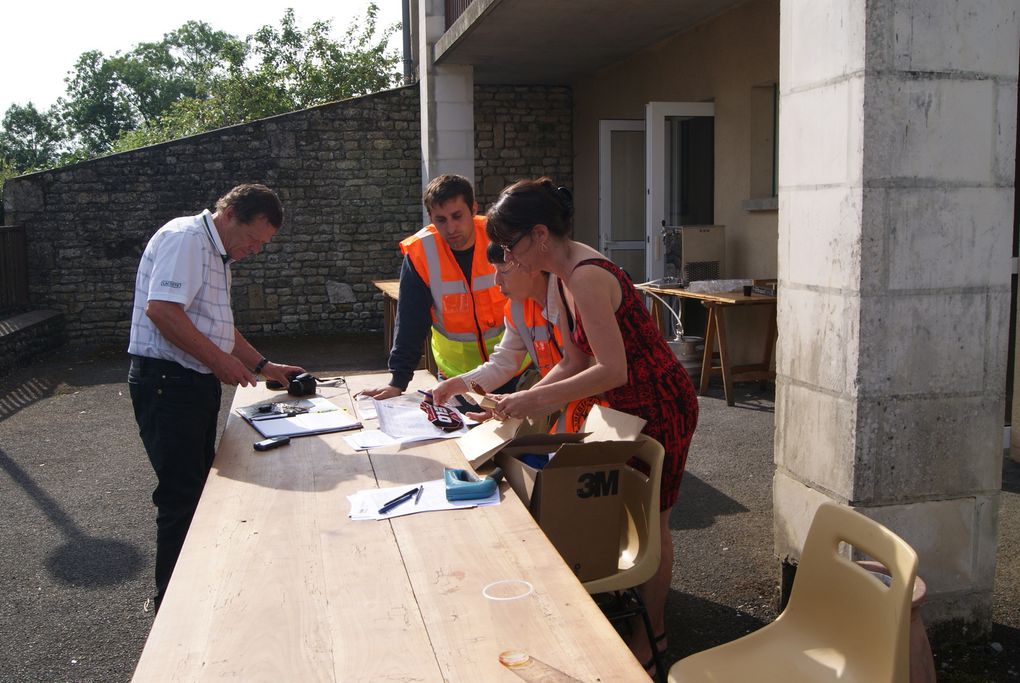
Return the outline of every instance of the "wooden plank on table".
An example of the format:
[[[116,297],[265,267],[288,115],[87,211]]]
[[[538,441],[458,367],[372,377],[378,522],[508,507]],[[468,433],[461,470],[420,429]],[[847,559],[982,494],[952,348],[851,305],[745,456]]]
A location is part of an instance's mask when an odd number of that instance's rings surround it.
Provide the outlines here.
[[[385,523],[349,521],[346,494],[377,485],[367,455],[351,453],[339,434],[293,439],[291,445],[259,454],[250,445],[259,436],[233,413],[228,421],[212,471],[168,591],[135,672],[135,680],[345,681],[350,680],[437,680],[440,676],[391,528]],[[269,394],[264,390],[238,389],[234,405],[247,405]]]
[[[504,483],[500,506],[402,516],[391,521],[414,592],[442,673],[446,681],[515,680],[497,661],[500,651],[520,649],[582,681],[636,681],[648,676],[522,504]],[[441,477],[444,466],[468,468],[466,461],[451,440],[436,441],[403,450],[377,449],[370,455],[381,486],[409,485]],[[524,578],[534,586],[534,593],[522,601],[497,602],[487,599],[481,591],[492,582]],[[408,389],[427,388],[427,378],[418,378]]]
[[[498,506],[400,517],[391,521],[445,681],[511,680],[497,660],[501,652],[518,648],[582,681],[634,681],[646,676],[637,661],[515,495],[504,482],[502,503]],[[424,464],[431,462],[466,468],[462,455],[435,442],[396,453],[372,453],[372,459],[381,482],[392,472],[406,481],[408,457],[423,465],[422,478],[433,478],[441,468]],[[484,588],[494,582],[523,579],[533,584],[533,594],[519,601],[492,601],[483,595]],[[442,525],[429,517],[444,515]]]

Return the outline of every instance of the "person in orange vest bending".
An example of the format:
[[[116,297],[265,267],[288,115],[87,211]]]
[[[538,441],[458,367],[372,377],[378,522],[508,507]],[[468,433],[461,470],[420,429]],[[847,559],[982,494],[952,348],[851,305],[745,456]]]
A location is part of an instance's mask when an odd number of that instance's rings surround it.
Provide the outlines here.
[[[401,394],[407,387],[419,362],[424,341],[431,327],[431,348],[441,379],[458,376],[486,362],[504,332],[503,310],[506,299],[495,282],[495,270],[484,255],[489,243],[485,230],[485,216],[478,216],[472,185],[465,177],[450,174],[439,176],[430,181],[423,194],[423,202],[432,222],[399,244],[403,254],[393,343],[388,362],[391,378],[388,385],[366,389],[360,393],[380,400]],[[503,388],[512,392],[517,380],[514,376]]]
[[[495,281],[503,295],[509,298],[503,311],[506,331],[487,362],[468,372],[441,382],[431,390],[433,402],[443,405],[454,395],[472,390],[475,384],[485,389],[502,385],[519,373],[522,366],[530,361],[543,378],[562,358],[562,337],[556,323],[561,309],[556,277],[542,271],[528,271],[504,260],[502,247],[491,243],[486,250],[487,259],[495,266]],[[558,417],[551,431],[559,433],[580,431],[592,405],[605,403],[595,396],[570,402]]]

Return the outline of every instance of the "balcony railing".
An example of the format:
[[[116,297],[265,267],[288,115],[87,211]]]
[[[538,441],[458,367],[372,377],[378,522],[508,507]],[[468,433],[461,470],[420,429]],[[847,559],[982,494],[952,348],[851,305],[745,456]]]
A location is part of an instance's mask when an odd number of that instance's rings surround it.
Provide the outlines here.
[[[19,226],[0,226],[0,312],[28,306],[27,261],[26,243],[24,229]]]
[[[456,20],[466,9],[470,5],[472,0],[445,0],[445,22],[447,31],[451,27]]]

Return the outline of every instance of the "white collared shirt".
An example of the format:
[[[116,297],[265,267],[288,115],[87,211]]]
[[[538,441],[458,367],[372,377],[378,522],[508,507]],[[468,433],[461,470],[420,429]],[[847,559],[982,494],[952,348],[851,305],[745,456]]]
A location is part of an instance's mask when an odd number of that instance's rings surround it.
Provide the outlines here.
[[[153,300],[173,302],[182,305],[187,316],[199,331],[225,352],[232,352],[235,339],[234,319],[230,303],[231,275],[226,253],[209,211],[205,210],[199,215],[178,218],[170,221],[155,233],[144,250],[137,273],[130,339],[128,352],[135,355],[170,360],[202,373],[211,373],[209,368],[165,338],[145,313],[147,302]]]

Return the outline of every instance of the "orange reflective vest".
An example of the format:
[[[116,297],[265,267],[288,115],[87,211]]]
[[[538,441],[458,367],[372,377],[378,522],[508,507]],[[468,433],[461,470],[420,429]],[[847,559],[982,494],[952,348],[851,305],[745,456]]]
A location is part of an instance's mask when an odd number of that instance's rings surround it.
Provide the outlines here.
[[[430,224],[400,243],[400,248],[432,293],[432,325],[431,348],[439,370],[445,378],[453,377],[473,369],[487,360],[503,333],[503,311],[506,300],[494,282],[495,269],[485,256],[489,241],[485,232],[485,216],[474,216],[475,239],[470,283],[465,277],[446,241],[442,239],[434,225]]]
[[[506,323],[516,331],[524,344],[527,352],[539,373],[543,378],[561,359],[562,338],[559,330],[542,316],[543,307],[533,299],[529,298],[524,301],[511,300],[507,302],[504,313]]]
[[[543,307],[530,298],[523,302],[511,300],[507,302],[505,313],[507,324],[514,328],[522,340],[532,361],[543,378],[562,358],[562,336],[560,330],[542,316]],[[580,432],[592,405],[607,405],[603,399],[595,396],[569,402],[551,428],[550,433]]]

